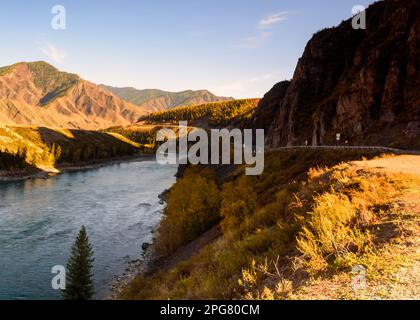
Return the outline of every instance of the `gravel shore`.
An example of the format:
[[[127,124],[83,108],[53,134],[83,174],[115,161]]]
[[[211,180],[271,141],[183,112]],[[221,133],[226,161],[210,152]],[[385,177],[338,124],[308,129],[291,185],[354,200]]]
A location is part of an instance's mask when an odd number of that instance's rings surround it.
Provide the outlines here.
[[[149,246],[141,255],[138,259],[130,261],[127,266],[123,274],[119,275],[116,275],[114,281],[111,285],[111,291],[109,295],[105,297],[105,300],[117,300],[119,296],[128,285],[132,281],[139,275],[147,274],[153,270],[155,264],[156,258],[156,252],[153,243],[149,245]]]

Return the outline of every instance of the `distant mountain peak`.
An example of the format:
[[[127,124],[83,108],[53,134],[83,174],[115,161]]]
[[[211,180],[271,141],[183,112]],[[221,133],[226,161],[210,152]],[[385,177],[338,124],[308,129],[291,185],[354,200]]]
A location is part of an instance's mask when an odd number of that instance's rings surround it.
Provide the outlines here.
[[[219,97],[206,90],[187,90],[179,92],[169,92],[157,89],[138,90],[132,87],[116,88],[103,85],[99,86],[82,79],[79,75],[62,71],[45,61],[36,61],[32,62],[21,62],[8,66],[0,67],[0,124],[15,125],[32,125],[73,128],[92,129],[102,129],[107,127],[133,124],[138,118],[148,112],[166,110],[174,107],[196,105],[210,102],[229,101],[234,99],[227,97]]]
[[[141,108],[123,100],[94,84],[84,80],[76,74],[64,72],[43,61],[22,62],[0,68],[0,124],[17,125],[33,125],[90,129],[99,129],[117,125],[127,125],[136,121],[146,111]]]
[[[156,89],[145,89],[141,90],[131,87],[116,87],[101,85],[101,87],[111,92],[117,96],[125,100],[137,105],[146,110],[154,112],[155,111],[162,111],[181,106],[188,106],[201,104],[211,102],[230,101],[235,99],[231,97],[218,97],[206,89],[196,90],[186,90],[178,92],[173,92]]]
[[[29,81],[33,80],[35,87],[40,90],[40,93],[44,96],[40,97],[38,105],[45,106],[56,98],[65,94],[70,89],[75,86],[78,82],[82,80],[78,75],[60,71],[55,67],[43,61],[37,61],[33,62],[21,62],[8,66],[0,68],[0,76],[9,75],[13,73],[20,79],[25,79]]]

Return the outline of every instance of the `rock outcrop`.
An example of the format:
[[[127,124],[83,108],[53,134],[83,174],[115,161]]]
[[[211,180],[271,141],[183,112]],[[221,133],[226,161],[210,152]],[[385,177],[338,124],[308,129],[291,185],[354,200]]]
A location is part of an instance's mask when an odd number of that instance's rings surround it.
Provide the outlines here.
[[[351,19],[343,22],[337,27],[320,31],[308,43],[295,71],[292,81],[279,83],[263,98],[254,119],[254,128],[266,128],[266,143],[268,147],[303,145],[306,141],[311,145],[326,145],[335,143],[336,133],[341,133],[342,143],[347,140],[349,145],[379,145],[406,148],[420,148],[420,0],[385,0],[372,5],[366,10],[367,28],[356,30],[352,28]]]

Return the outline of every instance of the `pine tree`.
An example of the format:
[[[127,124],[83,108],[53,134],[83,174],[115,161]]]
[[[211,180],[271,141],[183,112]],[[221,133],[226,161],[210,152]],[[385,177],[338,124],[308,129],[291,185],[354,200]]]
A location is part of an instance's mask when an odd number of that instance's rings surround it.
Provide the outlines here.
[[[66,288],[63,292],[64,299],[69,300],[87,300],[91,299],[94,291],[92,269],[94,259],[93,258],[93,252],[84,226],[83,225],[71,250],[71,256],[67,265],[67,275]]]

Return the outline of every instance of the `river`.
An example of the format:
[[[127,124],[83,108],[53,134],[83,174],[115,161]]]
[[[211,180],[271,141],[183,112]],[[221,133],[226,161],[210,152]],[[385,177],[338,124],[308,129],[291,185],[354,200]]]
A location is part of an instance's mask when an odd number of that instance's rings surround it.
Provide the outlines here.
[[[85,224],[94,252],[94,268],[95,298],[103,298],[108,294],[115,275],[123,273],[128,262],[140,256],[142,243],[152,241],[152,232],[160,222],[164,205],[158,198],[159,194],[174,184],[177,166],[171,165],[161,166],[153,159],[144,161],[121,163],[88,170],[64,173],[47,179],[38,179],[10,182],[0,182],[0,299],[61,299],[60,291],[52,289],[51,282],[54,275],[50,272],[54,265],[66,265],[71,246],[81,226]]]

